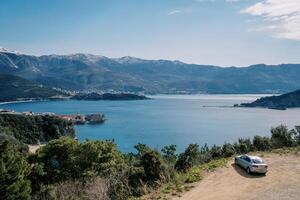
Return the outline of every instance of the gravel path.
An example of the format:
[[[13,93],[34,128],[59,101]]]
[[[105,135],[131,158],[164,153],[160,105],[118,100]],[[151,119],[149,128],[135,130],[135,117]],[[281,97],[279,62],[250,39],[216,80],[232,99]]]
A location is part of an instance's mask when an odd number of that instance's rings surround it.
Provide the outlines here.
[[[175,198],[173,199],[190,200],[217,200],[215,199],[230,200],[247,199],[253,200],[257,199],[264,200],[296,200],[300,199],[300,154],[285,154],[281,155],[275,154],[269,154],[264,157],[269,166],[269,170],[266,176],[260,175],[248,175],[244,170],[230,162],[227,165],[227,167],[219,169],[214,172],[207,174],[202,181],[197,184],[195,188],[185,194],[180,198]]]

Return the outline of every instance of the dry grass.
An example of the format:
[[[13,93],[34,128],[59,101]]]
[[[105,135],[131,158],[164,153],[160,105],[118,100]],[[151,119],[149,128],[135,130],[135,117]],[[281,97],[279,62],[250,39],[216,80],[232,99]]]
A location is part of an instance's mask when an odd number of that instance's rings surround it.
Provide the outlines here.
[[[54,192],[57,199],[62,200],[78,199],[99,200],[109,200],[108,191],[109,188],[107,182],[103,179],[99,178],[95,178],[92,182],[84,184],[82,182],[76,181],[69,181],[60,183],[54,186]]]

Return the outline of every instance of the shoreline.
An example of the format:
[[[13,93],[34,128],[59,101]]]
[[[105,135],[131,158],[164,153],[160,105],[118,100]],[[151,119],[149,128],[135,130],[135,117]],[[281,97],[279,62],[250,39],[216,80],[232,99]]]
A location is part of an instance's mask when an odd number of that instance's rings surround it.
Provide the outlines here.
[[[23,103],[39,102],[48,101],[52,101],[48,99],[44,99],[42,100],[24,100],[14,101],[10,101],[0,102],[0,105],[14,104]]]

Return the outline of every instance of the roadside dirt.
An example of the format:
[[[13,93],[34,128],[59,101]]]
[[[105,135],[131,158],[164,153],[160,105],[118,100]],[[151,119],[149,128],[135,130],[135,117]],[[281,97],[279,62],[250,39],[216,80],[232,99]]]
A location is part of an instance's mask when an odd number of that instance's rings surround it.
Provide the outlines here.
[[[269,154],[264,156],[263,158],[268,164],[269,170],[266,176],[262,175],[248,175],[244,170],[237,166],[233,162],[229,162],[226,167],[218,169],[212,173],[208,173],[201,182],[197,183],[193,189],[179,197],[173,199],[188,200],[214,200],[218,199],[227,200],[237,200],[242,199],[253,200],[257,199],[264,200],[293,200],[300,199],[300,153],[294,153],[292,154]]]

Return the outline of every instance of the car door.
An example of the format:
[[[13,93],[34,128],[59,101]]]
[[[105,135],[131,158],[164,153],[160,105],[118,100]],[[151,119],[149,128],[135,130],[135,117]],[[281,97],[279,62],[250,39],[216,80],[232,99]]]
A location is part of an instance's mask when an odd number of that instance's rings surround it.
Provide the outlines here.
[[[249,165],[250,158],[247,156],[243,156],[241,160],[243,168],[245,168],[246,169]]]
[[[244,168],[245,166],[245,156],[241,156],[239,159],[239,165]]]
[[[244,163],[244,168],[246,168],[250,166],[251,164],[251,159],[247,156],[246,155],[244,161],[245,165]]]

